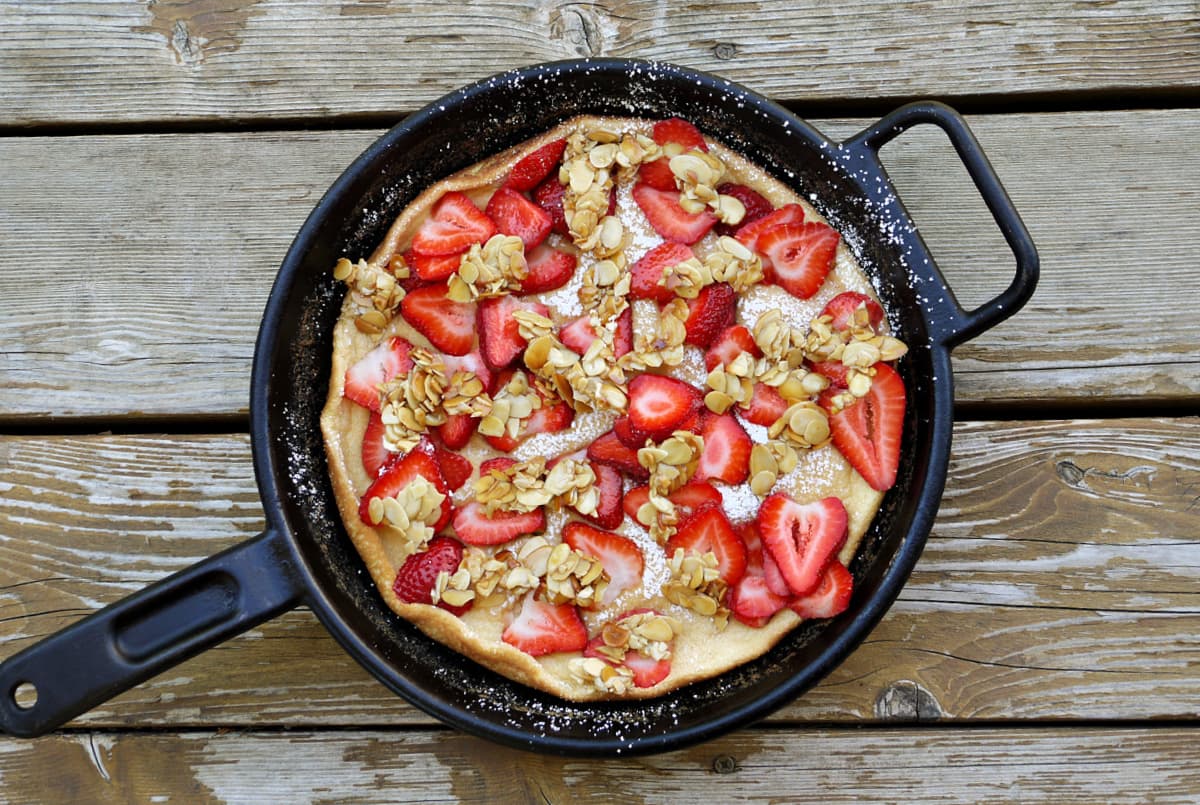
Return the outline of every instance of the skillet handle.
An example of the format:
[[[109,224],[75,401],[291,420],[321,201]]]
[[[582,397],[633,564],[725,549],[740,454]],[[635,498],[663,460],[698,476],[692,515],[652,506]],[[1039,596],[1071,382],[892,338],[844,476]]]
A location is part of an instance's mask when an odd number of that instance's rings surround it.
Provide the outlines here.
[[[0,663],[0,730],[21,737],[35,737],[50,731],[100,703],[204,650],[299,604],[304,588],[287,548],[277,532],[269,531],[203,560],[93,614]],[[36,692],[36,701],[30,705],[21,694],[31,684]]]
[[[901,107],[844,143],[845,148],[868,152],[882,173],[878,152],[881,147],[914,125],[925,123],[936,125],[946,133],[1016,258],[1016,275],[1006,291],[969,312],[951,297],[952,323],[944,330],[943,343],[951,348],[993,327],[1017,312],[1030,298],[1036,286],[1039,274],[1039,257],[1030,235],[977,140],[961,116],[948,106],[934,101],[921,101]]]

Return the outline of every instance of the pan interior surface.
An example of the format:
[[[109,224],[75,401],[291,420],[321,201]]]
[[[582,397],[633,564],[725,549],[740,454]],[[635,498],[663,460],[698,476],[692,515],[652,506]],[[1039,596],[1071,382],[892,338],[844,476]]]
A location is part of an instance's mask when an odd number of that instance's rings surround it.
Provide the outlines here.
[[[636,754],[682,747],[760,718],[812,686],[854,649],[894,599],[918,555],[939,500],[949,446],[950,380],[946,350],[930,345],[928,315],[908,280],[908,266],[930,260],[903,212],[874,173],[851,170],[834,145],[785,110],[727,81],[665,65],[611,61],[591,61],[538,67],[499,76],[450,95],[402,122],[359,158],[326,195],[299,234],[280,271],[264,321],[255,363],[253,421],[256,466],[267,512],[288,534],[311,591],[310,605],[341,644],[388,687],[436,717],[472,733],[518,747],[581,755]],[[327,391],[332,332],[344,291],[329,272],[337,257],[368,255],[394,218],[425,186],[578,114],[686,118],[765,168],[809,199],[844,235],[883,299],[900,337],[914,347],[899,366],[910,394],[900,472],[852,564],[856,587],[850,610],[832,621],[804,623],[765,656],[723,675],[648,701],[574,705],[502,678],[429,639],[387,609],[343,529],[329,484],[318,419]]]

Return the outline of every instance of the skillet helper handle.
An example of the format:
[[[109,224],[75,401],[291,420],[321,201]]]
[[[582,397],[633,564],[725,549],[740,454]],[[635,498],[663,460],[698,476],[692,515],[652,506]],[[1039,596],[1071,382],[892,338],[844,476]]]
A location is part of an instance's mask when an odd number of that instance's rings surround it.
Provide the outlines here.
[[[203,560],[97,612],[0,663],[0,731],[22,737],[35,737],[49,732],[104,701],[206,649],[298,605],[304,589],[298,573],[292,570],[290,555],[279,534],[269,531]]]
[[[951,297],[952,318],[944,332],[943,343],[951,348],[993,327],[1017,312],[1030,298],[1036,286],[1039,274],[1039,258],[1031,237],[980,145],[962,117],[950,107],[934,101],[920,101],[899,108],[846,142],[845,147],[867,151],[882,170],[878,152],[882,146],[915,125],[926,123],[938,126],[948,137],[1016,258],[1016,274],[1010,285],[999,295],[971,311],[966,310]]]

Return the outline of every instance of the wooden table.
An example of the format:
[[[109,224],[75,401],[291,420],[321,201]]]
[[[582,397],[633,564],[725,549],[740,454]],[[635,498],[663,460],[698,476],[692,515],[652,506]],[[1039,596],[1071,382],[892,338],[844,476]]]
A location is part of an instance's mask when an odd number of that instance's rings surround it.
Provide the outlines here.
[[[645,799],[1132,802],[1200,799],[1200,540],[1200,319],[1194,314],[1199,283],[1200,8],[1194,0],[1058,3],[667,3],[403,4],[386,0],[239,3],[232,0],[0,2],[0,422],[0,658],[202,557],[259,532],[264,522],[251,469],[247,408],[250,360],[263,304],[288,242],[327,184],[385,128],[443,92],[510,66],[588,55],[658,58],[718,73],[786,102],[830,136],[847,136],[907,99],[935,96],[963,109],[1041,248],[1043,281],[1020,315],[956,351],[957,423],[946,495],[924,555],[898,601],[867,641],[819,687],[760,725],[682,752],[604,763],[511,752],[448,730],[392,695],[343,653],[307,610],[293,611],[121,695],[45,739],[0,739],[0,798],[14,802],[243,802]],[[903,196],[964,303],[984,301],[1009,281],[1011,256],[942,135],[916,130],[883,151]]]

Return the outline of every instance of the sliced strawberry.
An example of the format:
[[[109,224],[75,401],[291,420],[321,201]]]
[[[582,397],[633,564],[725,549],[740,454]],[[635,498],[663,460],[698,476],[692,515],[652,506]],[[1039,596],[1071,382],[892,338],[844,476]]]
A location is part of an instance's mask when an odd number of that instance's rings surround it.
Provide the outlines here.
[[[789,406],[788,402],[780,395],[776,389],[763,383],[755,383],[749,407],[740,412],[744,419],[749,422],[767,427],[773,424],[782,416]]]
[[[614,533],[598,529],[584,523],[576,521],[567,524],[563,531],[563,541],[579,552],[599,559],[610,580],[601,602],[604,606],[609,604],[626,591],[641,586],[644,568],[643,552],[632,540]]]
[[[679,192],[675,177],[669,166],[669,159],[664,156],[649,162],[644,163],[639,167],[637,177],[638,183],[644,184],[657,190],[677,193]]]
[[[520,611],[514,619],[504,630],[501,637],[503,641],[532,656],[540,656],[559,652],[580,651],[587,645],[588,639],[586,628],[575,606],[571,604],[553,605],[535,598],[535,593],[531,591],[526,595]]]
[[[693,244],[700,240],[713,226],[717,220],[714,214],[707,208],[696,214],[686,212],[679,204],[679,193],[675,190],[660,190],[640,182],[632,190],[633,198],[646,217],[653,229],[666,240],[679,243]]]
[[[679,117],[674,117],[654,122],[652,133],[652,139],[662,147],[670,143],[676,143],[685,151],[694,149],[708,152],[708,147],[703,135],[695,125]]]
[[[564,236],[569,236],[569,230],[565,218],[563,203],[563,197],[566,191],[566,186],[559,182],[557,174],[552,174],[536,187],[532,192],[533,200],[549,214],[552,222],[552,231]]]
[[[634,450],[636,450],[646,446],[646,439],[649,438],[648,434],[634,427],[631,423],[628,416],[622,416],[613,421],[613,430],[622,444]]]
[[[401,302],[401,312],[404,318],[436,348],[450,355],[461,356],[471,351],[475,338],[476,304],[455,302],[446,297],[447,285],[439,284],[420,287],[408,293]]]
[[[460,266],[463,253],[455,253],[447,255],[427,255],[411,252],[406,260],[416,277],[424,281],[436,281],[445,280],[457,271]]]
[[[652,687],[670,675],[671,663],[669,658],[658,660],[642,655],[639,651],[629,650],[625,651],[622,660],[616,664],[611,657],[599,650],[605,644],[602,635],[598,634],[589,641],[583,652],[583,656],[599,658],[610,665],[623,665],[631,671],[634,685],[641,688]],[[614,620],[619,620],[623,615]]]
[[[754,358],[761,358],[761,352],[757,346],[751,333],[747,328],[741,325],[732,325],[721,331],[713,340],[705,355],[705,368],[710,372],[720,365],[728,365],[743,352],[749,353]]]
[[[723,499],[720,491],[707,482],[692,481],[668,495],[668,499],[676,506],[682,519],[702,507],[722,504]],[[626,514],[645,529],[649,528],[637,520],[637,513],[642,506],[649,501],[649,486],[638,486],[626,492],[622,505]]]
[[[849,329],[855,317],[856,311],[861,307],[865,307],[867,323],[877,333],[884,317],[884,311],[878,302],[866,295],[858,292],[847,291],[839,294],[831,299],[821,311],[820,316],[828,315],[832,317],[831,328],[836,331]]]
[[[449,255],[464,252],[474,243],[482,243],[496,233],[495,223],[473,203],[469,197],[459,191],[451,191],[442,196],[433,206],[428,217],[421,225],[413,239],[412,248],[413,253],[429,255]]]
[[[413,346],[403,338],[391,337],[374,348],[348,369],[345,375],[343,395],[354,402],[377,412],[380,408],[379,385],[399,375],[407,373],[414,366],[409,354]]]
[[[426,550],[408,556],[398,571],[392,586],[393,591],[400,600],[409,603],[432,604],[432,593],[437,577],[443,572],[452,574],[458,570],[463,557],[463,544],[447,536],[437,536],[430,541]],[[470,603],[461,607],[453,607],[442,601],[437,605],[459,616],[471,607]]]
[[[493,220],[499,233],[519,237],[522,241],[526,251],[530,251],[545,240],[552,228],[552,219],[550,214],[519,192],[508,187],[501,187],[490,198],[485,211],[486,215]]]
[[[447,415],[446,422],[436,427],[436,432],[443,443],[452,450],[461,450],[470,440],[471,436],[475,433],[479,420],[467,414]]]
[[[527,302],[510,295],[484,299],[478,304],[477,324],[482,355],[487,364],[494,369],[501,369],[513,363],[524,351],[528,343],[520,332],[520,325],[513,314],[518,311],[532,311],[549,318],[550,312],[546,305],[536,302]]]
[[[373,479],[377,477],[384,466],[398,455],[396,452],[388,450],[384,443],[385,428],[383,424],[379,413],[372,411],[364,434],[361,452],[363,467],[369,477]]]
[[[729,592],[726,603],[735,618],[740,622],[753,628],[762,628],[778,612],[788,605],[788,597],[776,595],[768,587],[765,579],[760,575],[745,575]]]
[[[807,595],[818,586],[826,567],[844,543],[847,535],[847,516],[845,508],[840,499],[831,497],[807,504],[798,503],[787,495],[779,493],[770,496],[762,503],[757,520],[765,550],[771,555],[788,586],[795,595]]]
[[[621,442],[613,431],[609,431],[596,439],[587,449],[587,455],[589,459],[612,467],[636,481],[645,483],[649,477],[649,472],[639,464],[636,450],[626,446]]]
[[[582,356],[597,337],[588,315],[583,315],[563,326],[559,333],[559,340],[567,347]]]
[[[478,546],[503,544],[512,540],[519,536],[536,532],[545,527],[545,517],[542,508],[526,513],[496,510],[490,518],[485,513],[482,505],[475,501],[471,501],[455,512],[452,525],[459,538],[465,543]]]
[[[812,593],[791,602],[790,608],[803,618],[828,618],[836,616],[848,608],[853,589],[853,577],[845,566],[835,558],[827,567],[819,585]]]
[[[364,523],[375,524],[370,518],[369,510],[371,499],[394,497],[418,476],[424,478],[445,496],[441,508],[441,514],[434,526],[435,531],[441,528],[449,521],[451,513],[451,503],[448,486],[435,459],[427,452],[415,449],[410,451],[397,461],[387,466],[383,473],[367,488],[360,502],[359,515]]]
[[[695,257],[694,252],[687,246],[681,243],[665,242],[653,248],[636,261],[631,268],[631,282],[630,293],[634,298],[652,299],[662,305],[670,301],[676,296],[671,286],[658,284],[663,275],[664,270]]]
[[[873,489],[886,492],[895,482],[899,461],[906,403],[905,390],[902,379],[891,366],[880,362],[874,368],[876,373],[872,380],[869,392],[836,414],[830,414],[829,423],[833,444]],[[829,392],[819,399],[828,408]]]
[[[703,398],[699,391],[685,382],[671,377],[651,374],[643,374],[633,378],[628,387],[629,406],[628,415],[632,426],[646,433],[656,441],[662,440],[698,411],[703,402]]]
[[[614,529],[620,526],[624,519],[622,504],[624,489],[624,479],[618,470],[610,466],[596,462],[589,462],[596,477],[595,485],[599,492],[599,501],[595,514],[583,515],[587,520],[604,529]]]
[[[709,505],[700,508],[679,523],[675,534],[671,536],[665,547],[666,555],[670,558],[678,548],[699,555],[711,552],[717,557],[719,575],[730,586],[736,584],[745,574],[747,559],[746,547],[719,506]]]
[[[516,191],[529,191],[536,187],[553,172],[556,172],[566,146],[566,138],[561,138],[548,143],[520,159],[514,166],[504,185]]]
[[[769,551],[761,551],[762,575],[770,591],[776,595],[790,600],[794,595]]]
[[[760,236],[771,229],[787,224],[803,223],[806,218],[806,212],[801,205],[792,203],[785,205],[764,216],[753,221],[744,222],[738,229],[736,239],[754,251],[758,251],[758,240]]]
[[[556,289],[566,284],[571,278],[577,266],[577,256],[556,249],[544,243],[526,254],[528,273],[521,283],[521,295],[539,293]]]
[[[732,414],[715,415],[708,412],[703,418],[700,432],[704,442],[698,467],[694,476],[696,480],[720,480],[732,484],[745,483],[749,473],[749,457],[753,445],[751,439]]]
[[[542,403],[541,407],[534,411],[522,425],[516,437],[510,436],[507,432],[499,437],[485,436],[486,441],[494,448],[503,452],[509,452],[526,439],[536,434],[557,432],[568,428],[574,419],[574,409],[567,403],[559,399],[550,399],[538,391]],[[500,386],[507,384],[510,373],[502,373],[498,382]]]
[[[771,202],[754,190],[744,185],[732,183],[723,183],[715,188],[718,194],[731,196],[738,199],[745,209],[745,213],[739,224],[735,226],[723,222],[716,224],[715,233],[720,236],[734,236],[739,229],[772,213],[775,209]]]
[[[752,520],[735,525],[735,530],[746,546],[747,552],[747,566],[746,571],[747,575],[756,575],[761,576],[763,572],[763,551],[761,539],[756,523]]]
[[[455,491],[462,487],[472,476],[474,469],[470,460],[456,452],[449,450],[437,445],[431,445],[433,457],[437,463],[447,486],[450,491]]]
[[[840,361],[823,361],[810,363],[809,368],[828,379],[831,386],[841,390],[849,387],[849,368]]]
[[[517,460],[507,457],[502,456],[485,460],[480,465],[479,469],[481,478],[493,470],[502,471],[518,463]]]
[[[810,222],[802,224],[789,224],[770,229],[759,236],[756,249],[771,260],[773,281],[797,298],[807,299],[817,292],[833,265],[840,237],[836,230],[820,222]]]
[[[734,324],[738,297],[732,287],[725,283],[714,283],[704,287],[695,299],[688,301],[689,315],[685,323],[686,338],[684,342],[707,349],[721,332]]]

